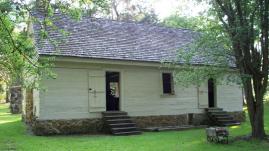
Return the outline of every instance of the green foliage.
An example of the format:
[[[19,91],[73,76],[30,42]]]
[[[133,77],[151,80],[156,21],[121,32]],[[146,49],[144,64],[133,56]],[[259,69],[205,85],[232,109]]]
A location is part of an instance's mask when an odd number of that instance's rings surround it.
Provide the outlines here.
[[[152,8],[146,5],[147,1],[148,0],[109,0],[106,14],[103,14],[101,15],[114,20],[134,21],[142,23],[156,23],[159,21],[157,16]]]
[[[0,41],[1,45],[0,50],[1,61],[0,65],[1,71],[1,80],[7,83],[11,83],[21,84],[24,86],[31,86],[25,84],[30,83],[32,87],[36,83],[38,79],[30,78],[29,77],[39,74],[36,71],[44,69],[44,67],[37,60],[37,53],[33,44],[33,40],[25,29],[21,30],[18,29],[18,25],[27,21],[25,17],[24,11],[19,9],[19,6],[15,3],[9,3],[11,9],[3,10],[0,15]],[[6,7],[7,3],[3,2],[4,3],[0,3],[0,6]],[[28,78],[23,78],[27,76]],[[49,73],[45,74],[48,75]]]
[[[93,8],[101,8],[107,3],[106,0],[80,0],[69,2],[71,1],[58,1],[60,0],[53,1],[47,0],[25,1],[18,1],[0,0],[0,80],[10,84],[19,84],[28,87],[38,87],[41,77],[52,77],[56,76],[49,70],[53,66],[52,62],[54,58],[41,58],[39,57],[34,45],[33,36],[30,29],[31,23],[37,23],[41,25],[42,29],[39,34],[42,39],[50,41],[55,47],[57,50],[57,45],[63,41],[60,39],[56,41],[51,40],[48,33],[48,29],[57,30],[65,36],[69,35],[68,33],[54,25],[54,21],[51,19],[56,11],[61,11],[61,13],[66,14],[77,20],[81,18],[82,14]],[[44,19],[41,20],[33,15],[33,11],[38,11],[43,11]],[[79,5],[74,5],[74,3]],[[92,7],[85,7],[90,6]]]
[[[169,27],[182,28],[184,28],[194,30],[200,30],[202,25],[204,24],[202,18],[200,17],[191,17],[181,16],[177,14],[173,14],[175,15],[172,15],[166,18],[162,21],[162,24]]]
[[[269,0],[261,0],[257,2],[253,0],[231,0],[227,1],[217,0],[209,0],[207,1],[211,6],[211,8],[206,16],[204,16],[206,22],[199,22],[199,18],[194,21],[188,18],[176,17],[169,18],[171,19],[165,22],[171,26],[188,27],[200,33],[193,38],[193,42],[182,50],[179,51],[179,59],[175,61],[174,65],[179,62],[183,64],[184,68],[175,73],[176,80],[181,80],[181,84],[185,81],[190,84],[198,84],[206,80],[211,77],[228,81],[232,79],[238,79],[238,83],[241,80],[244,90],[250,117],[252,124],[252,137],[260,139],[264,139],[265,135],[263,125],[263,118],[257,118],[257,116],[262,117],[263,115],[263,99],[268,84],[269,62],[268,56],[269,52]],[[229,69],[236,67],[238,78],[226,78]],[[199,63],[192,61],[199,58]],[[194,67],[190,64],[195,64],[200,67]],[[197,29],[198,25],[202,27]]]
[[[49,41],[54,47],[58,51],[57,47],[59,44],[64,42],[62,39],[52,40],[48,32],[48,29],[52,30],[56,30],[64,36],[68,36],[69,33],[57,27],[54,23],[55,19],[53,16],[56,12],[60,12],[63,14],[68,15],[75,20],[79,20],[84,15],[97,15],[104,14],[108,15],[110,12],[110,1],[106,0],[83,0],[65,1],[57,0],[53,1],[47,0],[14,1],[4,0],[0,0],[0,43],[0,80],[3,80],[7,83],[20,84],[27,87],[38,87],[41,77],[56,77],[50,70],[50,67],[52,67],[54,58],[40,58],[37,53],[34,44],[30,26],[32,23],[39,24],[41,27],[40,33],[38,33],[42,40]],[[147,11],[141,11],[144,9],[140,5],[136,5],[137,11],[131,15],[143,22],[153,22],[156,17],[154,13]],[[38,18],[34,15],[37,11],[42,13],[44,19]],[[123,12],[129,14],[131,12]]]
[[[235,67],[233,53],[231,50],[231,42],[227,35],[223,31],[223,29],[219,23],[219,20],[216,18],[210,18],[205,16],[191,17],[180,16],[176,15],[173,15],[163,20],[163,23],[165,26],[177,28],[182,28],[189,29],[194,31],[193,35],[193,41],[182,49],[178,50],[178,54],[177,59],[172,62],[174,69],[177,63],[181,63],[181,67],[175,71],[175,78],[176,82],[180,84],[185,86],[192,85],[199,85],[204,82],[211,78],[215,79],[218,84],[224,84],[222,83],[228,84],[236,82],[236,83],[240,83],[240,77],[231,68]],[[199,62],[194,61],[199,59]]]
[[[21,122],[21,115],[13,115],[8,112],[8,105],[0,104],[0,150],[37,151],[70,151],[68,150],[77,151],[153,151],[228,151],[266,151],[269,147],[269,143],[265,141],[231,141],[234,136],[247,135],[250,129],[251,129],[249,121],[243,123],[239,126],[229,128],[231,137],[229,137],[230,141],[229,145],[225,145],[210,143],[206,142],[205,129],[198,129],[182,131],[156,132],[146,132],[141,135],[131,136],[122,136],[98,135],[82,135],[60,136],[52,136],[50,137],[30,135],[26,130],[26,126]],[[265,120],[269,121],[269,103],[265,107]],[[269,132],[269,122],[265,122],[267,132]]]
[[[269,62],[268,54],[269,50],[269,0],[261,0],[258,2],[254,0],[243,0],[245,1],[235,0],[224,1],[218,0],[211,1],[212,7],[213,16],[217,16],[220,21],[220,24],[227,36],[230,40],[230,44],[233,55],[235,59],[235,63],[242,77],[243,85],[249,113],[251,121],[252,128],[252,132],[251,137],[259,139],[264,139],[265,135],[264,129],[263,112],[263,100],[266,90],[268,84]]]

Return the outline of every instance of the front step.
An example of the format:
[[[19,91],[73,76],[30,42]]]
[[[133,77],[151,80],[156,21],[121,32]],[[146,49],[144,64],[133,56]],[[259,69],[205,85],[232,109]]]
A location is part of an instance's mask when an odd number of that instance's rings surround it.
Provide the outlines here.
[[[104,117],[105,116],[109,116],[122,115],[127,115],[127,112],[121,111],[107,111],[102,113]]]
[[[115,119],[122,118],[120,119],[129,118],[129,116],[125,115],[104,115],[103,117],[107,119]]]
[[[236,126],[242,124],[239,122],[233,122],[231,123],[226,123],[222,125],[224,126]]]
[[[136,126],[134,127],[127,127],[115,128],[111,128],[111,131],[114,133],[126,132],[137,131],[138,131],[137,127]]]
[[[128,123],[132,122],[130,118],[124,117],[126,118],[121,118],[115,119],[117,118],[112,119],[108,119],[105,121],[109,124],[122,123]]]
[[[226,114],[228,112],[221,110],[214,110],[210,111],[210,110],[206,112],[217,114]]]
[[[136,125],[136,123],[134,123],[128,115],[127,112],[119,111],[109,111],[107,112],[103,112],[103,117],[105,124],[109,130],[113,135],[130,135],[141,134],[141,132]]]
[[[214,117],[218,120],[233,120],[233,117],[229,116],[216,116]]]
[[[223,109],[221,108],[207,108],[206,111],[223,111]]]
[[[136,126],[136,124],[134,123],[117,123],[115,124],[109,124],[107,125],[111,128],[116,128],[129,127]]]
[[[236,121],[232,116],[228,114],[228,112],[222,110],[224,109],[218,108],[209,108],[207,109],[206,110],[207,114],[209,118],[210,122],[212,126],[229,126],[240,125],[240,122]]]
[[[112,134],[115,135],[119,135],[117,136],[124,135],[137,135],[141,134],[141,131],[133,131],[129,132],[119,132]]]

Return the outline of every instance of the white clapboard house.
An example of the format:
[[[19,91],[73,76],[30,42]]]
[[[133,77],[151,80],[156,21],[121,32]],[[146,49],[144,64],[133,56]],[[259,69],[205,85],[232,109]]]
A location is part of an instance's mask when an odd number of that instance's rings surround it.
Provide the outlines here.
[[[56,79],[48,78],[43,78],[41,84],[47,90],[34,90],[27,93],[24,105],[24,118],[31,117],[30,124],[34,133],[38,135],[83,133],[96,133],[103,132],[107,130],[115,134],[135,134],[140,133],[140,128],[169,126],[194,125],[207,124],[208,120],[205,109],[210,108],[224,114],[231,114],[237,117],[242,113],[242,105],[243,99],[242,88],[238,85],[234,84],[226,85],[218,85],[214,84],[214,80],[210,79],[200,86],[195,85],[187,87],[184,87],[179,84],[176,85],[173,79],[173,70],[163,67],[161,61],[166,60],[173,59],[176,55],[178,49],[182,48],[193,40],[194,31],[186,29],[168,28],[157,25],[117,21],[84,17],[78,21],[73,20],[64,15],[56,14],[54,24],[61,29],[63,29],[68,33],[65,37],[57,30],[50,30],[49,35],[50,40],[60,40],[64,41],[56,47],[48,40],[41,40],[38,35],[41,27],[37,24],[33,24],[33,30],[35,37],[35,41],[38,51],[40,57],[55,56],[55,65],[52,69],[57,75]],[[192,64],[199,65],[203,64],[194,60]],[[229,125],[229,122],[224,124]]]

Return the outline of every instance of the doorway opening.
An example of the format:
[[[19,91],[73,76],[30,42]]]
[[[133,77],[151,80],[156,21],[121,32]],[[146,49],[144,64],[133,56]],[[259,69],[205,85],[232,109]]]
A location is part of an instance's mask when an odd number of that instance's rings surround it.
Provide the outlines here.
[[[210,78],[208,81],[208,100],[209,102],[208,103],[209,107],[215,107],[216,103],[215,105],[215,83],[213,78]]]
[[[120,73],[118,72],[106,72],[106,110],[109,111],[119,111],[120,92]]]

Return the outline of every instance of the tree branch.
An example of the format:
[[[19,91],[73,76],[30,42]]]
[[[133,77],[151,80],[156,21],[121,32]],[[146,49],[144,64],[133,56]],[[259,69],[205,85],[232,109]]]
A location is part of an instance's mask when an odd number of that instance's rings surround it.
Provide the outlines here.
[[[15,51],[19,52],[19,54],[21,54],[29,63],[35,67],[39,67],[35,65],[36,64],[32,62],[30,58],[28,58],[28,56],[23,53],[16,45],[15,41],[12,36],[11,33],[5,23],[1,15],[0,16],[0,21],[2,25],[2,26],[7,33],[9,37],[11,44],[12,44]]]

